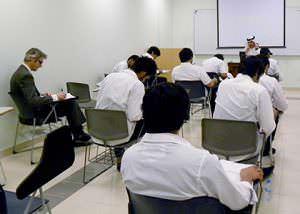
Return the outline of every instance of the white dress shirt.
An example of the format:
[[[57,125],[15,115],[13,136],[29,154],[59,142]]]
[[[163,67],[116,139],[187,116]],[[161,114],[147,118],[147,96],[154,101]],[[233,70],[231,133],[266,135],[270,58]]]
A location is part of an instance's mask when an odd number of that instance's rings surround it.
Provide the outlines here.
[[[224,81],[220,83],[217,94],[215,111],[213,117],[217,119],[237,120],[242,121],[249,121],[258,122],[262,131],[268,136],[270,135],[275,128],[275,124],[274,120],[273,109],[271,99],[266,89],[262,86],[252,80],[248,75],[238,74],[236,78]]]
[[[120,73],[113,73],[108,75],[104,80],[97,84],[99,88],[99,90],[97,98],[96,109],[104,109],[125,111],[127,116],[128,122],[128,127],[129,137],[132,135],[135,127],[136,121],[139,121],[142,117],[141,106],[145,92],[144,86],[142,82],[138,78],[136,74],[132,70],[128,69]]]
[[[259,84],[266,88],[271,98],[273,107],[282,112],[288,109],[288,105],[287,101],[285,97],[281,86],[276,79],[265,74],[261,76],[259,80]]]
[[[213,72],[218,74],[222,74],[227,73],[226,66],[225,62],[216,57],[213,57],[206,60],[204,60],[202,64],[205,71],[206,72]]]
[[[127,69],[128,69],[128,67],[127,60],[124,60],[118,63],[113,67],[112,72],[113,73],[121,72]]]
[[[242,209],[252,202],[256,202],[257,198],[251,184],[247,182],[240,181],[240,169],[249,166],[242,164],[237,164],[229,161],[225,161],[227,172],[223,168],[222,164],[215,155],[211,155],[208,151],[199,149],[194,147],[187,141],[177,135],[169,133],[153,134],[146,133],[140,142],[129,148],[125,153],[122,159],[121,171],[123,179],[127,188],[131,191],[138,194],[160,198],[180,201],[203,196],[207,196],[217,198],[223,204],[234,210]],[[239,168],[237,171],[233,168]]]
[[[211,81],[211,79],[205,71],[201,66],[194,65],[188,62],[184,63],[182,63],[174,68],[172,72],[172,77],[174,81],[198,81],[198,80],[202,81],[204,85],[208,85]]]
[[[271,76],[278,76],[279,80],[282,81],[282,76],[280,75],[280,71],[278,63],[275,59],[271,58],[269,58],[270,65],[268,70],[267,74]]]
[[[260,54],[260,49],[254,48],[249,48],[248,50],[247,46],[247,44],[244,50],[245,52],[246,57],[247,56],[256,56]]]

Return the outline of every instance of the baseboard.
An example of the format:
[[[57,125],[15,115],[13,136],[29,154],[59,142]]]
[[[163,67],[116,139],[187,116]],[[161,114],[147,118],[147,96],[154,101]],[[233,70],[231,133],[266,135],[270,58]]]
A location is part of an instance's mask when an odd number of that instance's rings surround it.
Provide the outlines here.
[[[37,139],[27,141],[19,144],[17,144],[16,149],[17,151],[21,151],[25,149],[30,147],[32,144],[36,144],[40,143],[44,140],[45,136],[43,136],[36,138]],[[1,151],[0,152],[0,158],[6,157],[12,155],[13,153],[13,147],[10,147]]]

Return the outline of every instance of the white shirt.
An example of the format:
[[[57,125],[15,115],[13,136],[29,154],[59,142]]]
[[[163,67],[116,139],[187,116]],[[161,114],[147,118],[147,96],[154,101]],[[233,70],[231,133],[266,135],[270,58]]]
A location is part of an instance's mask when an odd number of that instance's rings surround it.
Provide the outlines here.
[[[247,49],[247,45],[244,50],[247,57],[248,56],[256,56],[260,54],[260,50],[255,48],[251,48]]]
[[[202,64],[205,71],[206,72],[213,72],[219,74],[227,73],[226,69],[226,65],[224,61],[217,58],[218,57],[213,57],[203,61],[203,63]]]
[[[128,69],[128,67],[127,60],[124,60],[118,63],[113,67],[112,72],[113,73],[121,72],[127,69]]]
[[[152,55],[148,53],[146,53],[142,54],[143,57],[147,57],[153,60],[154,60],[154,59]]]
[[[144,86],[142,82],[138,78],[136,74],[132,70],[128,69],[120,73],[113,73],[108,75],[104,80],[97,84],[99,88],[99,90],[97,98],[96,109],[104,109],[125,111],[127,116],[128,122],[128,126],[129,138],[133,133],[136,122],[140,120],[142,116],[141,106],[145,92]]]
[[[271,99],[266,89],[262,86],[252,80],[248,75],[238,74],[236,78],[224,81],[220,83],[217,94],[215,111],[213,117],[217,119],[237,120],[242,121],[249,121],[258,122],[262,131],[268,136],[270,135],[275,128],[275,124],[274,120],[273,109]]]
[[[208,75],[201,66],[194,65],[188,62],[184,63],[182,63],[174,68],[172,72],[172,77],[174,81],[196,81],[200,80],[202,81],[204,85],[208,85],[211,81],[210,77]]]
[[[282,76],[280,75],[280,71],[278,63],[275,59],[271,58],[269,58],[270,66],[268,70],[267,74],[271,76],[278,76],[279,80],[282,81]]]
[[[238,210],[243,208],[249,204],[252,198],[252,203],[257,200],[256,195],[252,188],[251,183],[240,181],[240,169],[249,165],[238,164],[231,162],[225,161],[227,168],[232,168],[226,172],[221,163],[215,155],[211,155],[208,151],[199,149],[194,147],[187,141],[177,135],[169,133],[153,134],[146,133],[140,142],[129,148],[125,153],[122,159],[121,171],[123,179],[127,188],[131,191],[138,194],[166,199],[173,200],[185,200],[197,197],[206,196],[217,198],[223,204],[234,210]],[[236,166],[241,167],[235,172],[233,172]],[[229,176],[233,173],[237,176]]]
[[[272,101],[273,107],[283,112],[283,111],[287,110],[288,106],[288,105],[287,101],[285,97],[281,86],[276,79],[265,74],[264,74],[260,77],[259,82],[259,84],[266,88],[270,96]]]

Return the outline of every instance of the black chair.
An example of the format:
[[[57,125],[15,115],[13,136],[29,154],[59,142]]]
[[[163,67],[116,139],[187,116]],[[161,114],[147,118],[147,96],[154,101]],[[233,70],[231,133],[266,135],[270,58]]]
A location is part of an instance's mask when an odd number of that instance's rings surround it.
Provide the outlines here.
[[[209,89],[207,93],[205,86],[202,81],[175,81],[175,85],[176,84],[184,88],[186,91],[189,97],[191,104],[191,114],[193,114],[197,112],[196,110],[194,113],[193,108],[194,105],[199,105],[200,103],[201,107],[200,110],[202,110],[206,108],[204,107],[208,107],[209,111],[209,116],[211,117],[210,97],[210,91]]]
[[[34,147],[34,143],[32,142],[31,149],[26,149],[19,151],[17,151],[17,143],[19,132],[20,124],[30,126],[32,127],[32,135],[31,140],[33,141],[35,139],[36,135],[36,130],[37,126],[42,127],[40,126],[47,125],[49,126],[50,133],[52,130],[51,123],[56,123],[61,120],[59,118],[58,120],[55,109],[55,104],[48,104],[51,108],[51,110],[46,117],[41,117],[38,112],[39,112],[38,109],[34,109],[30,106],[26,105],[26,103],[17,96],[16,97],[13,93],[9,92],[8,94],[10,95],[12,99],[16,106],[18,114],[16,132],[14,140],[13,150],[13,154],[15,154],[21,152],[31,151],[31,164],[35,163],[33,159],[34,151],[35,149],[42,148],[40,147]]]
[[[90,91],[89,86],[88,84],[73,82],[67,82],[66,84],[68,93],[70,93],[75,96],[78,97],[78,102],[80,107],[84,109],[89,108],[94,108],[96,105],[96,101],[91,99]]]
[[[50,214],[51,210],[48,203],[49,201],[44,198],[42,187],[44,185],[70,167],[73,163],[75,158],[74,147],[70,127],[64,126],[48,134],[45,140],[42,155],[38,165],[36,167],[22,182],[17,188],[16,195],[10,192],[6,192],[8,213],[31,213],[38,209],[42,207],[47,209]],[[40,194],[39,198],[35,197],[38,190]],[[32,196],[28,195],[32,194]]]
[[[217,199],[209,197],[200,197],[182,201],[176,201],[145,196],[137,194],[131,192],[127,189],[129,199],[128,208],[128,214],[232,214],[236,213],[243,214],[250,214],[252,210],[251,206],[245,208],[245,209],[238,211],[232,211],[228,208],[222,204]]]

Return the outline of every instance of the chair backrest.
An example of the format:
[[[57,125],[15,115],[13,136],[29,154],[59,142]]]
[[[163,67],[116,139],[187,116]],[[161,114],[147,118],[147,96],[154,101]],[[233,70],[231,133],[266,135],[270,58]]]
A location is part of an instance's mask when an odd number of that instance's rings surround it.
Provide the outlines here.
[[[8,93],[12,99],[17,109],[19,119],[21,123],[27,123],[24,121],[33,121],[33,119],[35,116],[35,112],[32,107],[26,104],[22,98],[18,96],[11,92],[8,92]]]
[[[98,139],[105,141],[121,139],[128,137],[128,133],[127,118],[125,112],[121,111],[110,110],[92,109],[86,109],[87,125],[88,131],[90,135]]]
[[[218,155],[222,155],[228,158],[230,156],[236,156],[250,154],[255,152],[257,148],[257,126],[255,122],[241,121],[228,120],[212,119],[202,119],[202,147],[213,153]]]
[[[206,97],[205,87],[202,81],[175,81],[175,85],[176,84],[184,88],[188,95],[190,99],[190,100],[199,98]]]
[[[63,172],[70,167],[73,163],[75,158],[74,147],[70,127],[64,126],[48,134],[46,138],[44,143],[43,150],[40,161],[36,168],[23,180],[21,184],[17,187],[16,194],[19,199],[22,199],[26,197]]]
[[[66,83],[67,87],[67,91],[73,95],[78,97],[78,102],[87,102],[91,101],[90,91],[89,86],[88,84],[73,82],[68,82]]]
[[[207,197],[203,197],[195,198],[183,201],[175,201],[145,196],[133,193],[127,190],[129,198],[129,205],[128,203],[129,214],[226,214],[226,207],[220,203],[217,199]]]

